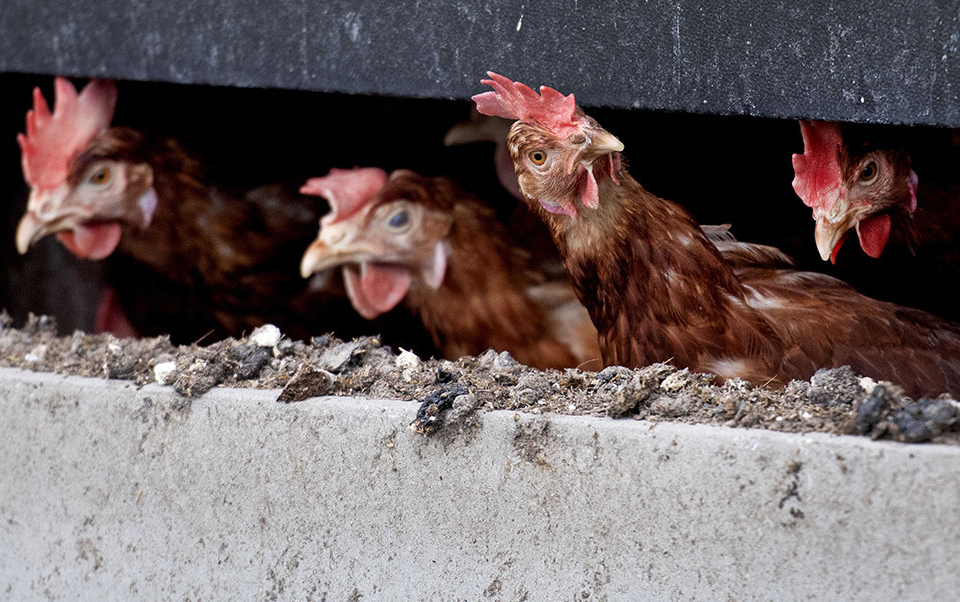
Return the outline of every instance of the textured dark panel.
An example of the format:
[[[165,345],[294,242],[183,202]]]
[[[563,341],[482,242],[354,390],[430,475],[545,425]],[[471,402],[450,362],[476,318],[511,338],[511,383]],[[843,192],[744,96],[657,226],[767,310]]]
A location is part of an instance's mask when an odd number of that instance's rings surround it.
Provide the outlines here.
[[[83,2],[4,0],[0,5],[0,71],[114,76],[118,78],[463,99],[481,89],[477,81],[488,67],[531,84],[545,83],[576,94],[583,104],[731,114],[934,124],[960,126],[960,2],[928,0],[900,3],[890,0],[868,3],[741,0],[729,2],[583,0],[520,2],[426,0],[419,2],[284,0],[87,0]]]

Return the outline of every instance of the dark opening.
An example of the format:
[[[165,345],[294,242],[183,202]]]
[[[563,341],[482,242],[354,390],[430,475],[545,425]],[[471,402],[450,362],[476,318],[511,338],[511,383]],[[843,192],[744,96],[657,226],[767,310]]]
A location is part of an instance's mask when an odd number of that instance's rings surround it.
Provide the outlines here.
[[[466,119],[473,108],[470,102],[129,82],[120,82],[115,124],[159,133],[175,138],[204,161],[210,181],[232,188],[251,187],[283,180],[298,181],[325,174],[331,167],[376,166],[389,170],[405,167],[426,175],[447,175],[507,215],[516,202],[500,186],[495,175],[491,143],[444,148],[442,138],[451,125]],[[635,177],[653,193],[684,204],[702,224],[730,223],[738,239],[778,246],[795,258],[799,268],[829,272],[853,283],[861,293],[953,316],[958,283],[938,281],[935,262],[920,263],[905,250],[892,249],[878,262],[851,248],[837,267],[822,262],[816,253],[810,211],[792,192],[791,154],[803,149],[796,121],[786,120],[663,113],[586,107],[590,114],[625,143],[625,156]],[[0,303],[21,324],[29,312],[54,315],[62,332],[92,329],[102,271],[97,262],[77,261],[51,236],[20,257],[14,248],[14,232],[27,200],[15,135],[22,130],[32,88],[38,85],[51,98],[52,77],[3,74],[0,83],[0,188],[3,192],[5,233],[0,242],[0,264],[5,284],[0,291]],[[951,170],[956,151],[950,129],[907,128],[918,169]],[[411,336],[410,347],[424,351],[422,333]],[[929,283],[938,283],[934,294]]]

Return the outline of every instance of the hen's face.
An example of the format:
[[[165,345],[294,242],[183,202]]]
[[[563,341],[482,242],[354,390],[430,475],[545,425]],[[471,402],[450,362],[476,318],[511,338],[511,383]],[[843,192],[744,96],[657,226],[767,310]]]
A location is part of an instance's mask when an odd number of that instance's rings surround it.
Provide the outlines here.
[[[92,141],[88,149],[71,163],[68,178],[55,188],[32,187],[26,212],[18,226],[16,240],[19,253],[25,253],[32,244],[53,232],[71,252],[83,259],[101,259],[110,255],[118,245],[124,224],[142,228],[150,224],[157,202],[156,194],[153,188],[153,172],[149,165],[116,158],[109,152],[111,131]]]
[[[624,145],[615,137],[604,130],[590,117],[583,116],[579,129],[565,138],[560,138],[549,129],[537,123],[516,122],[511,129],[508,142],[522,192],[528,203],[540,205],[546,212],[576,217],[582,208],[594,209],[598,208],[597,182],[594,173],[594,162],[603,160],[603,174],[609,175],[615,179],[619,166],[619,153]]]
[[[369,320],[394,308],[406,295],[412,285],[436,289],[443,281],[449,249],[447,240],[453,221],[451,208],[433,206],[428,180],[411,172],[399,171],[393,173],[382,189],[361,209],[346,219],[331,223],[324,217],[317,240],[306,250],[301,263],[301,273],[306,278],[317,272],[337,267],[343,268],[348,295],[357,311]]]
[[[830,210],[814,209],[814,217],[817,221],[815,233],[817,245],[822,257],[834,260],[844,239],[851,229],[856,231],[863,250],[873,258],[879,257],[889,237],[893,219],[907,216],[917,209],[916,192],[918,176],[911,170],[909,157],[902,151],[878,149],[854,154],[841,153],[841,170],[843,177],[840,195],[835,205]]]
[[[912,213],[916,208],[916,175],[911,171],[909,157],[903,152],[888,150],[874,150],[863,154],[847,157],[843,168],[846,203],[849,211],[869,215],[886,212]],[[914,189],[911,193],[911,182]]]
[[[916,210],[917,175],[911,169],[909,156],[902,148],[877,146],[875,129],[827,122],[801,122],[805,151],[804,155],[794,155],[795,180],[794,187],[798,194],[813,211],[816,243],[822,259],[834,261],[850,230],[856,230],[863,251],[875,258],[879,257],[890,235],[893,219],[904,218]]]

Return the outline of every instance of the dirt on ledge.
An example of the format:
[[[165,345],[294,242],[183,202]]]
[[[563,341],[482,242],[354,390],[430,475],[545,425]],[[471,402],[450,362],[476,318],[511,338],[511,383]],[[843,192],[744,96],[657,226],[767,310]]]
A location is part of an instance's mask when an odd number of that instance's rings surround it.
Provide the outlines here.
[[[506,353],[487,352],[478,357],[466,357],[456,361],[426,360],[403,350],[398,354],[372,337],[343,342],[327,334],[306,342],[286,340],[274,326],[264,326],[242,340],[230,339],[207,346],[173,346],[167,338],[127,339],[80,333],[58,338],[52,318],[32,316],[23,329],[14,329],[5,313],[0,319],[0,366],[81,376],[129,380],[141,385],[154,382],[172,386],[182,395],[192,397],[218,386],[282,389],[279,401],[292,402],[320,395],[346,395],[418,401],[422,404],[412,428],[427,435],[444,426],[464,429],[477,425],[476,413],[489,410],[513,410],[536,414],[554,413],[759,428],[788,432],[815,432],[857,434],[900,441],[960,444],[960,403],[948,397],[913,401],[893,385],[858,377],[848,367],[819,371],[810,381],[793,381],[781,390],[767,390],[736,379],[720,385],[712,384],[711,377],[661,363],[635,370],[615,366],[596,372],[576,370],[541,371],[522,366]]]

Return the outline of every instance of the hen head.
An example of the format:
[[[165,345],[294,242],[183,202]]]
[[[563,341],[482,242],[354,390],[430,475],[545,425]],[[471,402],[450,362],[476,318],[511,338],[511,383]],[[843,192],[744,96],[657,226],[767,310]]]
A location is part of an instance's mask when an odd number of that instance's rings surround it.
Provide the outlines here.
[[[909,156],[901,149],[887,149],[844,133],[838,123],[800,121],[805,154],[793,154],[794,177],[793,186],[797,194],[813,211],[816,244],[822,259],[834,261],[850,229],[855,229],[864,252],[875,259],[880,256],[889,238],[893,218],[911,215],[917,208],[917,176],[911,168]]]
[[[372,319],[394,308],[407,294],[412,287],[438,288],[444,279],[450,246],[447,239],[453,224],[453,204],[446,195],[436,194],[432,180],[406,170],[398,170],[389,175],[377,168],[355,168],[351,170],[334,169],[326,176],[309,180],[301,189],[301,193],[322,196],[330,202],[332,211],[321,219],[318,237],[305,252],[301,264],[301,273],[305,279],[317,272],[342,266],[347,293],[355,309],[366,319]]]
[[[489,79],[481,81],[494,89],[473,97],[479,113],[516,120],[507,139],[521,189],[528,204],[537,205],[548,213],[568,216],[575,219],[582,208],[594,210],[599,207],[599,188],[596,172],[599,165],[600,176],[609,175],[615,183],[620,167],[619,152],[623,150],[623,144],[580,110],[572,94],[565,96],[550,87],[542,86],[539,94],[527,86],[488,71]]]
[[[93,80],[79,93],[67,79],[55,78],[55,107],[52,114],[39,88],[34,90],[34,108],[27,113],[25,134],[18,135],[24,178],[31,188],[27,209],[17,228],[16,241],[18,250],[22,255],[34,243],[48,234],[56,233],[63,244],[78,257],[86,259],[101,259],[110,255],[120,242],[123,224],[130,223],[143,228],[150,224],[157,200],[152,183],[153,173],[147,164],[132,157],[120,157],[123,149],[134,148],[139,134],[130,130],[110,128],[117,95],[115,86],[111,81]]]

